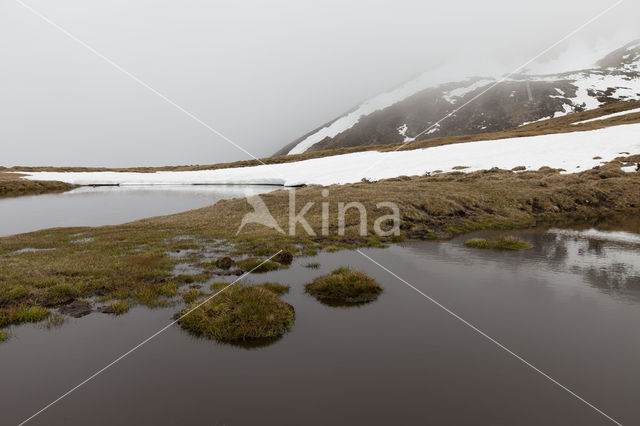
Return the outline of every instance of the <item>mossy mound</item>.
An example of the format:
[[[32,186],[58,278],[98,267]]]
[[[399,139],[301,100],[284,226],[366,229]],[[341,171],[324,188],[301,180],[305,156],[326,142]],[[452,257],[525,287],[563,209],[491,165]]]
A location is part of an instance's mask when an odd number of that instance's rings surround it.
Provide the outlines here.
[[[6,341],[8,338],[8,336],[6,332],[4,332],[0,331],[0,342]]]
[[[238,267],[242,270],[246,272],[257,273],[262,273],[277,270],[283,267],[281,264],[271,261],[266,261],[254,258],[247,259],[236,262]]]
[[[341,305],[360,304],[370,302],[376,299],[383,291],[382,287],[373,279],[362,272],[345,267],[341,267],[327,275],[317,278],[312,282],[305,286],[306,291],[322,302],[331,305]]]
[[[276,294],[281,295],[289,292],[290,286],[281,284],[279,283],[267,282],[262,284],[258,285],[258,287],[261,287],[273,292]]]
[[[472,248],[489,249],[514,250],[527,249],[532,247],[532,245],[526,241],[513,236],[500,236],[486,239],[482,238],[475,238],[465,241],[465,245]]]
[[[215,266],[221,269],[226,270],[230,269],[235,263],[235,261],[231,258],[227,256],[216,259],[214,263],[216,265]]]
[[[274,260],[279,263],[285,265],[289,265],[292,263],[293,259],[294,258],[292,253],[291,252],[287,250],[283,250],[274,257]]]
[[[185,329],[195,334],[227,343],[238,343],[277,338],[286,333],[293,325],[295,318],[294,308],[280,299],[276,293],[259,286],[233,286],[204,304],[179,320],[180,325]],[[183,310],[179,315],[184,315],[196,306],[200,302],[195,302]]]

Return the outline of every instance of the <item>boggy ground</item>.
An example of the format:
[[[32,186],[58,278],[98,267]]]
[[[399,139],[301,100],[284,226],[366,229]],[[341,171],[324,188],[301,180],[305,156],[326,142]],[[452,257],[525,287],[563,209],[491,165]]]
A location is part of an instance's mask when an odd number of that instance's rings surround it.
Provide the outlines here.
[[[294,256],[314,255],[320,250],[330,251],[366,246],[381,246],[404,238],[431,239],[447,238],[460,233],[484,229],[507,229],[532,226],[541,221],[582,220],[640,211],[640,173],[624,173],[619,166],[633,164],[640,159],[636,155],[576,174],[564,174],[552,169],[518,172],[493,169],[466,174],[459,172],[429,176],[402,177],[376,182],[326,187],[311,186],[296,190],[296,214],[308,202],[314,203],[304,217],[317,235],[308,235],[300,225],[295,236],[285,235],[261,225],[249,224],[236,236],[236,232],[244,215],[253,210],[244,199],[224,200],[205,208],[168,216],[151,218],[117,226],[52,229],[0,238],[0,328],[19,323],[45,319],[53,308],[80,300],[93,306],[121,301],[154,307],[175,303],[184,287],[197,285],[216,275],[237,275],[260,259],[265,259],[281,250]],[[390,213],[389,209],[375,207],[379,202],[395,202],[400,210],[400,236],[384,237],[359,235],[359,214],[355,208],[346,213],[346,235],[338,235],[337,202],[361,202],[368,211],[366,227],[370,235],[376,218]],[[289,191],[281,190],[260,196],[283,229],[288,232]],[[322,202],[329,205],[329,235],[322,236]],[[272,260],[270,268],[286,268],[291,259],[286,255]],[[235,262],[226,269],[216,267],[216,259],[229,255]],[[186,263],[197,266],[186,272],[175,267]],[[320,196],[323,189],[329,189],[328,197]]]

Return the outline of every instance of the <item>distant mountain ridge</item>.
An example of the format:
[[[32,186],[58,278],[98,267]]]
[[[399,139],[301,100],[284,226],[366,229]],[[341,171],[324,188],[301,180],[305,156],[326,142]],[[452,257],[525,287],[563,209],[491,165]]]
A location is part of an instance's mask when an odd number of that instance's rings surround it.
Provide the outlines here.
[[[411,141],[427,128],[434,127],[420,135],[419,139],[501,131],[544,119],[592,109],[618,101],[640,99],[640,39],[610,53],[595,64],[593,68],[546,75],[519,74],[497,84],[496,78],[479,77],[427,87],[419,79],[413,80],[396,89],[371,98],[352,110],[290,143],[274,155],[282,155],[336,148]],[[495,84],[489,91],[438,125],[432,126],[438,121]]]

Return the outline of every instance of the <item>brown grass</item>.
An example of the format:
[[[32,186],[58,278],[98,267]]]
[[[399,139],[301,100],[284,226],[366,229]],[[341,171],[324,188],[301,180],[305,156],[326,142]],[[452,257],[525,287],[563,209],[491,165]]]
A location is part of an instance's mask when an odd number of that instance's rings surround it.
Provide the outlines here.
[[[67,191],[74,186],[66,183],[51,181],[35,181],[22,179],[20,174],[12,173],[6,173],[0,172],[0,198],[27,195],[32,195],[46,193]]]
[[[253,262],[267,258],[280,250],[286,250],[294,256],[311,255],[321,250],[331,251],[366,246],[378,246],[405,237],[423,239],[447,238],[463,232],[486,229],[508,229],[530,226],[540,221],[585,219],[639,212],[640,206],[640,173],[623,173],[619,167],[639,160],[638,155],[575,174],[563,175],[552,169],[519,172],[492,170],[469,173],[456,172],[431,176],[394,178],[378,182],[329,186],[329,197],[321,197],[322,187],[314,186],[297,189],[296,194],[298,208],[309,202],[315,203],[305,216],[317,235],[309,236],[299,227],[297,236],[283,235],[260,225],[250,224],[236,237],[236,231],[244,214],[253,211],[244,199],[223,200],[209,207],[173,215],[146,219],[122,225],[91,228],[60,228],[0,238],[0,314],[10,314],[10,324],[27,318],[9,313],[33,306],[46,306],[70,303],[73,299],[95,297],[105,301],[121,300],[153,306],[163,305],[170,297],[178,297],[181,280],[172,273],[177,260],[167,255],[185,244],[184,236],[190,236],[189,246],[206,250],[223,247],[227,256],[249,255]],[[401,237],[363,237],[359,235],[359,216],[354,208],[346,214],[346,236],[337,235],[337,203],[353,201],[363,202],[368,212],[367,229],[372,232],[374,219],[390,213],[385,209],[376,209],[376,203],[390,201],[399,205],[401,216]],[[280,190],[261,196],[283,229],[288,230],[288,191]],[[322,235],[322,202],[328,202],[330,207],[329,236]],[[92,241],[81,245],[74,243],[79,232]],[[27,247],[55,250],[15,253]],[[202,255],[195,253],[193,262],[203,262]]]

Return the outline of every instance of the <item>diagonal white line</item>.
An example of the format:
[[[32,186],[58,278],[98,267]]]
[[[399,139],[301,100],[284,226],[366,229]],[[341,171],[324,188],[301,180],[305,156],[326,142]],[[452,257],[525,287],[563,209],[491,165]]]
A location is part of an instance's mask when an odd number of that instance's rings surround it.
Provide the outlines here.
[[[414,141],[419,137],[433,128],[437,126],[497,86],[505,81],[518,72],[544,55],[582,30],[602,17],[625,1],[626,0],[618,0],[618,1],[587,21],[547,48],[497,81],[489,87],[462,105],[446,115],[430,126],[413,137],[412,141],[407,141],[401,144],[394,149],[387,152],[394,152],[402,148],[408,144]],[[382,160],[376,160],[363,170],[363,174],[367,172],[377,165]]]
[[[114,365],[153,339],[202,306],[250,274],[255,270],[278,255],[282,250],[276,253],[256,266],[216,293],[207,298],[202,302],[162,328],[102,368],[48,404],[17,425],[22,426],[54,405]]]
[[[573,391],[510,349],[501,343],[442,304],[435,299],[420,290],[393,272],[358,249],[357,252],[393,276],[437,306],[453,317],[497,346],[556,385],[594,410],[618,426],[622,426],[622,424]]]
[[[586,27],[599,19],[626,0],[619,0],[614,4],[601,12],[571,32],[561,39],[545,49],[541,52],[497,81],[488,88],[477,95],[453,111],[449,113],[444,117],[426,129],[414,136],[414,140],[419,137],[434,127],[439,124],[482,96],[495,87],[508,79],[521,70],[549,52],[562,43],[572,37]],[[410,142],[406,142],[397,149],[400,148]]]
[[[14,0],[20,5],[58,30],[74,41],[79,44],[104,61],[162,99],[213,133],[265,166],[264,162],[249,152],[222,133],[203,121],[192,113],[139,78],[119,65],[108,57],[99,52],[91,46],[74,35],[29,5],[20,0]]]

